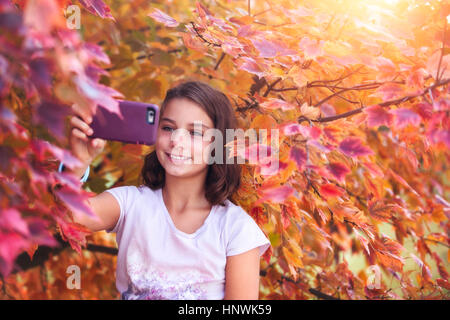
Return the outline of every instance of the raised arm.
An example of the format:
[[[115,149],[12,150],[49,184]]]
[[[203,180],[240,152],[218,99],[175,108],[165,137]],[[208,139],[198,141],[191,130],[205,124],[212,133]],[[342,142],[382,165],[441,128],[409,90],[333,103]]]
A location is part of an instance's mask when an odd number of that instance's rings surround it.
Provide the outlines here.
[[[70,119],[70,123],[71,127],[69,135],[69,141],[71,150],[74,156],[78,158],[83,165],[71,171],[80,178],[91,163],[104,149],[106,141],[98,138],[94,139],[88,137],[94,133],[89,125],[92,121],[91,115],[85,110],[74,104],[72,107],[74,114]],[[120,213],[120,207],[118,201],[109,192],[104,192],[88,199],[88,204],[99,219],[94,219],[86,215],[78,216],[74,216],[74,222],[81,224],[94,232],[113,228],[119,219]]]

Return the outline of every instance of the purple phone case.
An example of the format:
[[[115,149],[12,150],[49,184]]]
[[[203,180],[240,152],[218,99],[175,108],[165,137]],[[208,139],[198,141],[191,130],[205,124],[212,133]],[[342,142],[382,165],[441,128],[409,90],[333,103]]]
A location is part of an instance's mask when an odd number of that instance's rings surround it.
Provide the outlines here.
[[[119,118],[117,114],[111,112],[99,104],[90,126],[93,130],[93,134],[88,137],[95,138],[99,138],[107,140],[111,140],[134,144],[154,145],[156,141],[159,118],[159,107],[154,104],[122,100],[118,100],[119,106],[123,119]]]

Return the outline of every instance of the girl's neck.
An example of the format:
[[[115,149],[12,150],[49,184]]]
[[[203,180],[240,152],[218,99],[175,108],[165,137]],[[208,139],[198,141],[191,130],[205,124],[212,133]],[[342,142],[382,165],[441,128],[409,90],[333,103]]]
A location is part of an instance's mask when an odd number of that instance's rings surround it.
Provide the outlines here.
[[[205,179],[200,180],[196,177],[195,179],[185,179],[166,175],[165,184],[162,190],[163,197],[166,207],[173,212],[180,213],[189,210],[203,209],[207,207],[211,207],[205,196]]]

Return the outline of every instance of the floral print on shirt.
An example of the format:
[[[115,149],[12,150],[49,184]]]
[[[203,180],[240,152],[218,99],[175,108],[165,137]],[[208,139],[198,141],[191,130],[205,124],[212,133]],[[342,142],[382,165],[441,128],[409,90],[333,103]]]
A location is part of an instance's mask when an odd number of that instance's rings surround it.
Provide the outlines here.
[[[128,271],[131,281],[126,292],[122,293],[122,300],[204,300],[208,297],[206,291],[199,283],[205,280],[198,272],[192,271],[180,274],[175,278],[168,277],[168,274],[152,266],[144,267],[138,264],[128,265]]]

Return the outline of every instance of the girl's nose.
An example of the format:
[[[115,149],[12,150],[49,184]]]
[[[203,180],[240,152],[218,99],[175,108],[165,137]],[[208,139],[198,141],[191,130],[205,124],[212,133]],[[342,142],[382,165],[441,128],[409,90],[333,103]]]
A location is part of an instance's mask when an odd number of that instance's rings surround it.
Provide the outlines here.
[[[187,144],[190,143],[189,134],[189,132],[185,129],[176,129],[176,130],[172,132],[171,139],[171,143],[173,147],[180,146],[184,147],[186,148],[191,146]]]

